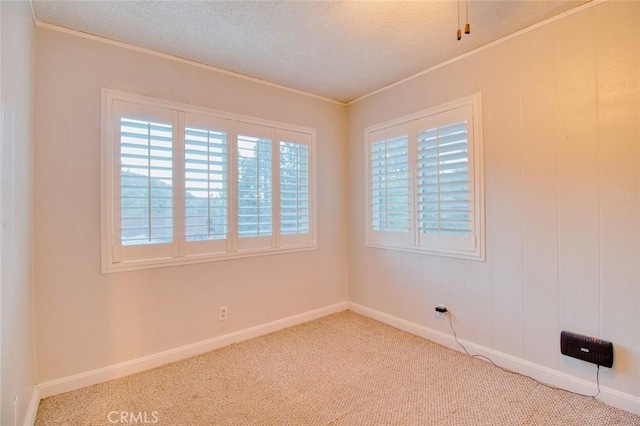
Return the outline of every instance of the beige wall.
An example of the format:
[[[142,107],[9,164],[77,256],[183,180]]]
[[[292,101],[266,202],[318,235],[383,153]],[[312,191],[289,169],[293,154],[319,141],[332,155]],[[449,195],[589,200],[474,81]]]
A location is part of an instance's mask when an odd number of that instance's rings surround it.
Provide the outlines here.
[[[1,26],[1,39],[0,104],[1,108],[0,185],[1,215],[0,238],[0,281],[1,367],[0,390],[1,410],[0,425],[13,425],[13,400],[18,396],[17,423],[23,424],[35,385],[32,273],[32,89],[33,67],[33,23],[29,2],[0,2]]]
[[[35,266],[38,383],[52,380],[152,354],[346,300],[449,334],[448,323],[434,318],[434,303],[446,303],[460,336],[467,341],[593,382],[593,367],[559,355],[558,336],[565,329],[613,340],[617,355],[613,370],[602,369],[601,384],[640,397],[640,142],[640,2],[606,2],[485,50],[344,108],[334,104],[154,56],[42,28],[36,34],[34,191],[35,203]],[[319,198],[319,247],[317,251],[106,275],[100,275],[99,143],[101,86],[316,128],[318,132]],[[487,235],[487,262],[477,262],[365,248],[363,230],[363,128],[476,92],[483,93]],[[217,322],[217,306],[229,305],[229,321]]]
[[[347,297],[347,225],[346,112],[343,106],[174,61],[38,27],[36,45],[37,57],[35,87],[35,263],[38,383],[52,380],[156,353],[344,301]],[[109,88],[315,128],[318,136],[318,185],[319,225],[318,250],[245,259],[104,275],[100,274],[100,91],[102,87]],[[229,319],[220,323],[217,317],[219,305],[228,305]]]
[[[640,397],[640,2],[606,2],[495,46],[353,104],[348,109],[349,149],[350,301],[450,335],[448,322],[434,318],[434,304],[441,301],[451,310],[454,324],[461,339],[549,368],[594,382],[594,366],[559,355],[559,332],[566,329],[611,340],[616,348],[614,368],[601,370],[601,384]],[[486,198],[487,259],[485,263],[364,248],[363,163],[363,136],[365,127],[477,92],[483,94]]]

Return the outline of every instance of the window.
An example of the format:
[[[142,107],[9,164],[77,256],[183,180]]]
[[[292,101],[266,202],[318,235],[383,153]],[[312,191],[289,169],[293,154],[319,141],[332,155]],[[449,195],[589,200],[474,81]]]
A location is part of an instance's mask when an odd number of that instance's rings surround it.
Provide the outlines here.
[[[420,252],[467,259],[484,260],[484,207],[482,161],[481,99],[478,94],[431,109],[366,129],[366,173],[367,179],[366,202],[366,246]]]
[[[229,114],[103,89],[102,175],[103,271],[108,272],[174,265],[315,248],[314,157],[315,130]]]

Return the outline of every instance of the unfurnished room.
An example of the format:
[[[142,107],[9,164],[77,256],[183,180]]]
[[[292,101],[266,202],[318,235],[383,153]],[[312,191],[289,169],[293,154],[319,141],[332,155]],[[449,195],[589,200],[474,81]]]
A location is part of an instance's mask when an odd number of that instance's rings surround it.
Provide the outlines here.
[[[640,425],[640,0],[248,1],[0,1],[0,422],[1,426],[90,425]]]

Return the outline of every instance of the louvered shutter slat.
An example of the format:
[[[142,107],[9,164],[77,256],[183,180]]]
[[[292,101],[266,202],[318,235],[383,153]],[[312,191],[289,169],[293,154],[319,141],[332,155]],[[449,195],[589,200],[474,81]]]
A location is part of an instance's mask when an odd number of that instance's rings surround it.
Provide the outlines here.
[[[242,135],[238,135],[238,207],[255,207],[254,214],[238,214],[238,233],[241,238],[268,236],[272,235],[272,213],[271,206],[272,198],[271,189],[272,163],[271,140]]]
[[[410,206],[408,136],[389,138],[373,142],[371,146],[371,161],[370,168],[372,180],[371,185],[372,230],[376,231],[397,232],[408,232],[410,227]]]
[[[291,235],[309,233],[308,223],[309,221],[308,200],[304,199],[307,195],[309,191],[309,173],[308,168],[309,150],[307,145],[298,143],[281,141],[279,142],[280,157],[280,231],[282,235]]]
[[[185,157],[185,237],[187,242],[214,240],[224,240],[227,236],[227,145],[226,134],[217,130],[204,128],[186,127],[184,151]]]
[[[171,125],[122,117],[120,121],[120,237],[122,245],[157,244],[173,242],[173,195],[172,190],[173,130]]]
[[[418,133],[418,148],[417,182],[418,191],[419,229],[422,234],[441,233],[448,235],[467,235],[471,229],[471,219],[473,215],[473,204],[469,199],[471,181],[468,171],[468,149],[467,122],[461,122],[424,130]]]

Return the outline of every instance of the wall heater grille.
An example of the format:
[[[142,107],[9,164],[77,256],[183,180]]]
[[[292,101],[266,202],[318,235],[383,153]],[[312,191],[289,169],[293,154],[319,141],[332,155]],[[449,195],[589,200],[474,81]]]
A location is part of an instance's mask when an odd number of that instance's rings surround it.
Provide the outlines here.
[[[561,331],[561,353],[565,355],[610,368],[613,366],[613,346],[611,342],[605,341],[598,338],[586,336],[566,331]]]

